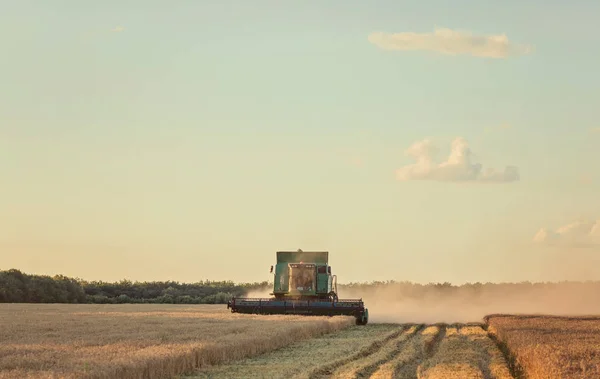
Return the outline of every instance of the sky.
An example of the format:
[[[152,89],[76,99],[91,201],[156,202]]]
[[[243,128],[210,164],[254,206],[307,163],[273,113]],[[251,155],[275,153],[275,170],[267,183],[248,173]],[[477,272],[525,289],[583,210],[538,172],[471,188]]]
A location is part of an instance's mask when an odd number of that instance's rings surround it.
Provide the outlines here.
[[[21,1],[0,3],[0,269],[17,268],[27,273],[60,274],[92,280],[232,280],[238,282],[272,280],[269,270],[278,250],[326,250],[339,283],[379,280],[453,283],[600,279],[600,98],[599,1],[556,1],[313,1],[291,2],[259,1]]]

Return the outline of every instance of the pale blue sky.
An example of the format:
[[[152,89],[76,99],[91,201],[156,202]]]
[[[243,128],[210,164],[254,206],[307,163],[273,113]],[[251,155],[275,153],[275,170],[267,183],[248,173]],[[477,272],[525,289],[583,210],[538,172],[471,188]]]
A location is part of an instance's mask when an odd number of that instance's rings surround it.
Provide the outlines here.
[[[266,1],[102,1],[0,1],[0,262],[0,268],[108,280],[128,279],[193,281],[202,279],[269,280],[268,267],[281,249],[329,250],[339,282],[394,279],[420,281],[474,281],[541,280],[600,274],[579,269],[599,262],[599,250],[534,246],[531,239],[540,228],[555,229],[581,218],[600,219],[600,131],[600,73],[599,1],[442,1],[402,2],[388,1],[284,2]],[[396,169],[414,162],[403,153],[414,143],[429,137],[440,149],[440,160],[446,156],[455,137],[463,137],[483,168],[519,167],[520,181],[502,183],[396,180]],[[437,26],[481,35],[505,34],[510,42],[534,47],[532,53],[499,59],[421,51],[385,51],[368,40],[370,33],[432,33]],[[561,264],[560,252],[569,256],[571,264]]]

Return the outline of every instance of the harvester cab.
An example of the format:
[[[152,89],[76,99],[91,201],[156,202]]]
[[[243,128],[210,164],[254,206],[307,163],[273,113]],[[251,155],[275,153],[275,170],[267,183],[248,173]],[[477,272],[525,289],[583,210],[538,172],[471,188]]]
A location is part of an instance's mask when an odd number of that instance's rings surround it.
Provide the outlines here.
[[[337,283],[336,276],[332,274],[332,268],[328,264],[328,252],[302,252],[301,250],[296,252],[284,251],[277,252],[277,262],[274,275],[274,287],[272,295],[279,299],[296,299],[309,298],[334,301],[337,300]]]
[[[356,325],[366,325],[368,321],[368,310],[361,299],[339,299],[337,291],[337,279],[328,263],[328,251],[305,251],[300,250],[296,251],[278,251],[276,254],[277,262],[273,273],[273,265],[270,271],[274,276],[272,298],[233,298],[227,303],[232,312],[262,314],[289,314],[312,315],[347,315],[356,317]]]

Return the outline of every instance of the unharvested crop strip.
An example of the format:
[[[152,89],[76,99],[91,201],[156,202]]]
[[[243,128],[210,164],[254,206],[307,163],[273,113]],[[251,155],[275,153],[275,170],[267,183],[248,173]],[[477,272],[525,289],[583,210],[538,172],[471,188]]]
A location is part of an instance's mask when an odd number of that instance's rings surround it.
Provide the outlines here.
[[[10,332],[0,327],[1,338],[0,355],[10,359],[0,360],[0,378],[53,377],[87,379],[165,378],[183,374],[192,374],[198,367],[220,364],[257,355],[286,346],[293,342],[303,340],[349,327],[354,323],[352,317],[328,318],[304,318],[300,316],[255,316],[241,317],[210,306],[191,306],[185,310],[175,306],[161,306],[151,307],[106,305],[107,309],[129,310],[130,313],[107,314],[95,316],[94,312],[98,307],[82,304],[49,308],[44,305],[26,305],[0,309],[0,319],[9,319]],[[169,316],[157,316],[147,310],[165,310]]]
[[[488,332],[502,342],[521,368],[525,376],[532,379],[559,378],[600,378],[600,319],[596,317],[563,317],[539,315],[532,316],[508,315],[493,315],[485,318],[489,325]]]
[[[309,374],[309,379],[315,379],[323,377],[328,377],[338,368],[348,363],[368,356],[376,352],[384,346],[387,342],[396,338],[405,331],[406,327],[400,327],[399,329],[389,334],[384,338],[374,342],[368,346],[362,349],[358,352],[346,358],[341,359],[326,365],[317,368]]]

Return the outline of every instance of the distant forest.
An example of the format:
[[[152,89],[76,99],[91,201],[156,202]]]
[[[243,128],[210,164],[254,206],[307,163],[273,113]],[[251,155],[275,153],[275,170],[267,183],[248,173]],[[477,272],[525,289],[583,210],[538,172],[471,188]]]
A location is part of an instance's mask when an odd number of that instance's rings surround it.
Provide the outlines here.
[[[87,303],[106,304],[129,303],[204,304],[224,304],[233,296],[242,296],[253,290],[257,290],[268,286],[268,282],[235,284],[231,281],[202,281],[195,283],[181,283],[174,281],[133,282],[126,280],[112,283],[100,281],[87,281],[59,275],[52,276],[27,274],[15,269],[0,271],[0,303]]]
[[[232,296],[244,296],[253,291],[268,291],[273,287],[271,282],[237,283],[230,281],[201,281],[194,283],[182,283],[175,281],[132,282],[128,280],[122,280],[118,282],[88,281],[59,275],[52,276],[27,274],[16,269],[0,271],[0,303],[82,303],[105,304],[135,303],[176,304],[225,304]],[[471,283],[460,285],[453,285],[449,283],[438,283],[420,284],[408,282],[384,281],[375,282],[339,284],[338,291],[341,298],[355,298],[365,296],[399,300],[403,299],[436,300],[440,296],[454,295],[471,299],[499,296],[508,293],[541,293],[550,290],[583,295],[586,291],[596,299],[600,291],[600,281],[537,283],[526,282],[512,283]]]

